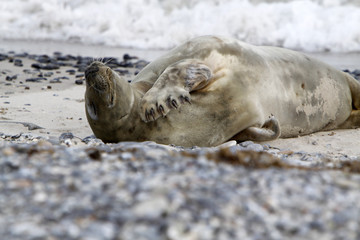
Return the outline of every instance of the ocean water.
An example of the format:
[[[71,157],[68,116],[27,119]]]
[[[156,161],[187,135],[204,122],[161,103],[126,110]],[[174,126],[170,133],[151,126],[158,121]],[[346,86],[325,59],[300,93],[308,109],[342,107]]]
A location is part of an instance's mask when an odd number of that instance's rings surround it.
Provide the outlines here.
[[[273,0],[123,0],[0,0],[0,39],[33,40],[50,40],[135,48],[140,49],[168,49],[177,45],[184,41],[199,35],[219,35],[233,37],[254,44],[280,46],[310,52],[360,52],[360,0],[307,0],[297,1]]]

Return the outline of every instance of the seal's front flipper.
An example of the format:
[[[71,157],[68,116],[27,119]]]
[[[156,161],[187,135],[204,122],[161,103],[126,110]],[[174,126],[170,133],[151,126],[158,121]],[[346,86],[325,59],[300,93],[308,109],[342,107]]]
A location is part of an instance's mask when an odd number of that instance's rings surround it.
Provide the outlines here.
[[[212,77],[212,73],[209,67],[200,61],[192,59],[180,61],[166,68],[164,72],[159,77],[152,87],[145,93],[140,102],[140,116],[144,122],[154,121],[161,116],[164,117],[169,113],[171,109],[177,109],[183,104],[191,102],[190,92],[201,89],[207,85]]]
[[[273,116],[271,116],[264,124],[262,127],[250,127],[242,131],[233,137],[232,139],[239,141],[244,141],[248,140],[255,141],[267,141],[276,139],[280,136],[281,132],[279,123],[277,119]]]

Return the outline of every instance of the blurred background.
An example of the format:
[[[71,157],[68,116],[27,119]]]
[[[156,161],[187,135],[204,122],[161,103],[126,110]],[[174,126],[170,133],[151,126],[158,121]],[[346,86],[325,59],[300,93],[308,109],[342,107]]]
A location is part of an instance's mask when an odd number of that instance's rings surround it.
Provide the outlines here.
[[[309,52],[330,52],[337,53],[360,52],[360,0],[310,0],[297,1],[275,0],[208,0],[204,1],[188,0],[29,0],[0,0],[0,40],[48,40],[65,42],[111,46],[140,49],[153,49],[162,50],[171,48],[186,40],[196,36],[212,34],[233,37],[254,44],[279,46]]]

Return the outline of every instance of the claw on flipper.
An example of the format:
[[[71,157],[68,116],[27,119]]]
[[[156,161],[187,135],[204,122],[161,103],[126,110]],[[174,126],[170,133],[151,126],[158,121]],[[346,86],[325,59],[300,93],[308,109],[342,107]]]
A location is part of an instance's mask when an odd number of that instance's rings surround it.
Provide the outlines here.
[[[150,114],[154,121],[155,121],[155,112],[153,108],[150,109]]]
[[[176,110],[178,108],[178,104],[177,104],[176,100],[172,99],[174,100],[171,100],[171,104]]]
[[[161,105],[159,105],[158,107],[158,111],[164,118],[165,112],[164,107]]]
[[[150,118],[148,111],[146,109],[145,114],[145,118],[147,122],[148,120],[149,122]]]

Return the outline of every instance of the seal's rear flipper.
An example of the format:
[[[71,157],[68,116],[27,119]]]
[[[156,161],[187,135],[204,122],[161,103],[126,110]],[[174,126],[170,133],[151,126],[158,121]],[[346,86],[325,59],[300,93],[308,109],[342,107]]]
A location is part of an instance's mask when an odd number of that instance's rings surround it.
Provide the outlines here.
[[[353,110],[347,120],[336,128],[343,129],[349,129],[356,128],[360,127],[360,110]]]
[[[271,116],[264,124],[262,127],[250,127],[242,131],[233,137],[232,139],[239,141],[245,141],[249,140],[254,141],[267,141],[276,139],[280,136],[281,132],[279,123],[277,119],[273,116]]]

